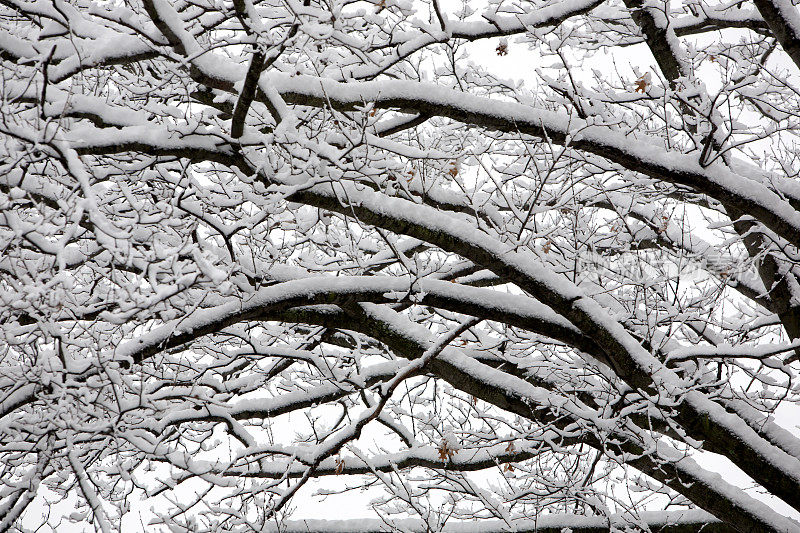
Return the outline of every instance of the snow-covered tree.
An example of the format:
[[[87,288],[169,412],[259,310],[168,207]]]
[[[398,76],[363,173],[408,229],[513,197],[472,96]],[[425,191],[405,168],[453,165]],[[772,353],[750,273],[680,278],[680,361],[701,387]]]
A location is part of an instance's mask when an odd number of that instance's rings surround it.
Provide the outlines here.
[[[136,501],[157,502],[142,529],[170,531],[685,531],[800,532],[800,431],[790,423],[800,409],[800,10],[789,0],[608,0],[2,0],[0,18],[0,530],[117,530]],[[347,510],[327,521],[292,519],[291,509],[312,506],[311,492],[346,493],[365,489],[373,519],[355,521]]]

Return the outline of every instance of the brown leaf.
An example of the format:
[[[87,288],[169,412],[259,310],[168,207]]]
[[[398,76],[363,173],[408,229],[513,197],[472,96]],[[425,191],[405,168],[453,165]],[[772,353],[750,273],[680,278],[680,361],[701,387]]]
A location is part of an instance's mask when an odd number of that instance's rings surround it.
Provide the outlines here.
[[[335,470],[336,474],[340,474],[343,472],[345,464],[344,460],[341,458],[337,458],[335,462],[336,466]]]
[[[440,445],[438,449],[440,460],[445,461],[450,461],[455,454],[455,451],[449,448],[446,440],[443,440]]]
[[[648,86],[648,84],[644,76],[643,77],[638,79],[636,82],[636,87],[635,92],[638,92],[645,93]]]
[[[497,55],[500,56],[504,56],[508,54],[508,45],[504,43],[501,43],[501,44],[497,46],[496,51]]]
[[[515,446],[513,442],[514,441],[510,442],[509,442],[505,450],[507,452],[511,453],[515,452]]]
[[[438,449],[440,460],[444,461],[447,460],[448,456],[448,450],[447,446],[445,442],[442,442],[439,447]]]
[[[450,163],[450,169],[448,170],[448,174],[453,177],[455,177],[459,174],[458,166],[457,162],[454,161]]]

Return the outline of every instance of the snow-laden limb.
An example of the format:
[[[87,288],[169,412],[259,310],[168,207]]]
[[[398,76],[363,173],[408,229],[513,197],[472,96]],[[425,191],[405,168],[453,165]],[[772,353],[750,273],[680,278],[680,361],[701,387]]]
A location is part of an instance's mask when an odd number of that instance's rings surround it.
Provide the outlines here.
[[[694,156],[666,152],[645,140],[636,140],[602,126],[588,125],[564,115],[535,109],[515,103],[490,100],[431,85],[400,81],[389,81],[342,84],[318,78],[271,75],[268,81],[289,101],[310,105],[326,101],[343,106],[351,106],[363,101],[371,101],[378,105],[403,109],[419,109],[429,114],[443,116],[466,123],[509,132],[543,136],[557,143],[567,143],[570,147],[599,155],[635,171],[694,189],[741,208],[791,242],[800,241],[800,215],[783,199],[758,180],[739,175],[718,164],[704,169]]]
[[[321,106],[327,103],[347,107],[369,100],[380,106],[422,110],[427,115],[442,116],[492,129],[538,136],[604,157],[632,170],[696,190],[748,213],[789,242],[800,242],[800,215],[779,195],[788,194],[797,199],[797,191],[778,182],[778,192],[774,191],[757,176],[742,176],[718,164],[703,168],[695,156],[664,152],[646,139],[636,140],[603,126],[589,125],[561,114],[544,111],[515,103],[491,100],[428,84],[397,81],[350,83],[346,84],[314,77],[271,75],[263,80],[264,86],[273,87],[287,102]],[[231,160],[225,150],[217,150],[219,142],[208,139],[197,146],[165,137],[154,137],[152,128],[131,128],[123,134],[112,138],[89,140],[84,133],[76,148],[83,153],[97,154],[122,152],[152,146],[154,152],[192,155],[205,153],[208,160]],[[206,66],[218,76],[228,75],[232,85],[238,76]]]
[[[513,321],[539,331],[548,331],[563,338],[580,336],[579,331],[549,308],[532,299],[474,287],[455,287],[448,282],[432,280],[374,276],[340,277],[315,276],[308,278],[288,281],[259,290],[245,301],[237,299],[198,311],[194,316],[176,319],[119,346],[112,353],[117,360],[138,363],[168,347],[181,346],[204,335],[222,331],[227,326],[246,320],[272,315],[286,309],[299,306],[341,303],[350,298],[361,301],[402,301],[410,298],[452,309],[475,309],[478,316],[492,317],[515,316]]]
[[[753,0],[756,7],[785,52],[790,56],[795,65],[800,69],[800,13],[797,6],[785,0]]]
[[[89,477],[84,468],[81,460],[74,451],[68,453],[69,462],[73,469],[82,494],[91,508],[94,521],[103,533],[111,533],[111,525],[103,507],[102,501],[98,496],[92,480]]]
[[[278,529],[268,529],[267,531],[284,531],[288,533],[322,533],[331,532],[380,533],[391,531],[392,527],[415,533],[426,531],[425,524],[419,521],[404,519],[383,520],[379,519],[352,519],[346,520],[309,519],[289,521]],[[631,517],[615,516],[617,515],[589,517],[553,514],[540,517],[536,520],[522,520],[513,522],[514,531],[521,533],[561,533],[565,530],[583,533],[607,533],[614,526],[629,523]],[[654,530],[672,533],[691,532],[699,530],[711,533],[726,531],[727,527],[716,521],[706,513],[695,511],[673,511],[669,512],[641,512],[635,518],[636,523]],[[442,533],[490,533],[508,531],[508,524],[494,520],[481,520],[470,523],[445,525]]]
[[[438,447],[428,446],[419,446],[398,452],[374,456],[370,456],[366,462],[357,457],[348,457],[339,459],[329,458],[323,460],[315,470],[314,476],[362,475],[375,471],[392,472],[398,469],[424,468],[471,472],[496,468],[507,463],[524,461],[535,457],[542,448],[538,442],[518,442],[510,441],[483,448],[461,448],[449,458],[443,460]],[[236,477],[293,478],[303,476],[304,468],[289,461],[277,459],[265,465],[242,467],[232,466],[220,471],[223,475]],[[508,452],[511,447],[514,451]]]

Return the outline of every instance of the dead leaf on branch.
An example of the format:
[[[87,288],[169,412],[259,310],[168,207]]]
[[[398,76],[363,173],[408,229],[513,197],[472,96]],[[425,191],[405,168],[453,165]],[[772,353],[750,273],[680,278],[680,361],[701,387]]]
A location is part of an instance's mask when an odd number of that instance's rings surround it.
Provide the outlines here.
[[[661,234],[662,233],[666,232],[669,226],[669,216],[667,215],[662,215],[661,218],[661,222],[657,228],[656,229],[657,233]]]
[[[440,460],[450,462],[455,454],[457,452],[448,446],[447,440],[443,440],[438,448]]]
[[[651,83],[651,74],[648,72],[636,80],[636,85],[635,92],[645,93],[648,87]]]
[[[500,56],[504,56],[508,54],[508,43],[504,41],[501,41],[499,45],[497,46],[496,51],[497,55]]]
[[[454,161],[450,163],[450,167],[448,171],[448,174],[452,177],[456,177],[459,173],[458,162]]]

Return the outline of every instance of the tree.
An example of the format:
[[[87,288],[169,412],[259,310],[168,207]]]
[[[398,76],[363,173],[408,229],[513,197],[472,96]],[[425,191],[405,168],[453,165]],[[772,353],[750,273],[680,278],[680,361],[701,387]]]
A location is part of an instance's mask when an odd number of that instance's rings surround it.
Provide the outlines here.
[[[443,3],[438,0],[124,0],[3,0],[1,9],[0,310],[0,530],[23,530],[37,499],[77,501],[75,513],[50,515],[52,528],[74,522],[111,532],[137,497],[162,498],[153,527],[173,531],[467,531],[690,531],[797,532],[800,526],[784,509],[800,512],[800,436],[774,415],[797,412],[800,359],[800,10],[787,0],[724,3],[617,0]],[[372,521],[285,521],[294,494],[310,484],[381,491]],[[753,483],[748,490],[708,469],[719,458],[731,460]],[[484,63],[492,56],[519,65],[525,82],[506,82]]]

